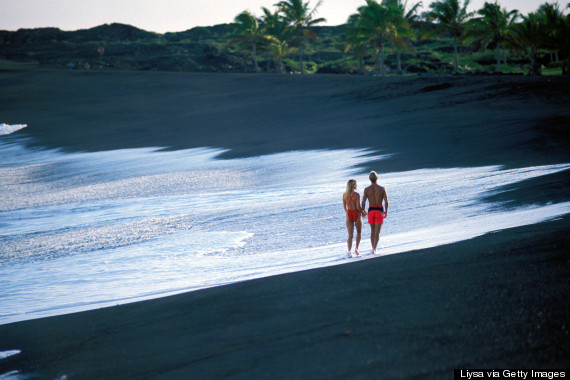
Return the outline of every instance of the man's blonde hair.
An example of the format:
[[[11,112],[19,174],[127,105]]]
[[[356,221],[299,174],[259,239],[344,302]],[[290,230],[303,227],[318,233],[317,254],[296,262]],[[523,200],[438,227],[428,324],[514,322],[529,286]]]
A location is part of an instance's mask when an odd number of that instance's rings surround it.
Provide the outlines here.
[[[377,181],[378,177],[377,173],[375,171],[371,171],[369,175],[369,177],[370,181],[375,183]]]

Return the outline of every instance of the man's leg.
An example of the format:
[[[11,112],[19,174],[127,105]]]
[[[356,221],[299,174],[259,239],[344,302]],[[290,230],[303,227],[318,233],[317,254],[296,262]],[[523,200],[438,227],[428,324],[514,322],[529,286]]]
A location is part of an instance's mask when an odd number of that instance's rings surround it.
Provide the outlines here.
[[[375,253],[376,253],[376,248],[377,244],[378,234],[377,229],[378,231],[378,224],[370,224],[371,230],[371,235],[370,239],[371,239],[372,252]]]
[[[379,243],[380,235],[382,227],[382,224],[377,224],[377,231],[376,244],[374,248],[375,252],[377,249],[377,247]]]

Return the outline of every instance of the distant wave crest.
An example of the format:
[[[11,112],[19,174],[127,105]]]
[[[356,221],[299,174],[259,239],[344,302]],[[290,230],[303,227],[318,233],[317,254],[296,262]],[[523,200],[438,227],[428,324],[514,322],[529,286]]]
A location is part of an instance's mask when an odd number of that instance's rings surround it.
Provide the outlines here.
[[[12,125],[1,123],[0,124],[0,135],[8,135],[26,127],[28,126],[25,124],[20,124]]]

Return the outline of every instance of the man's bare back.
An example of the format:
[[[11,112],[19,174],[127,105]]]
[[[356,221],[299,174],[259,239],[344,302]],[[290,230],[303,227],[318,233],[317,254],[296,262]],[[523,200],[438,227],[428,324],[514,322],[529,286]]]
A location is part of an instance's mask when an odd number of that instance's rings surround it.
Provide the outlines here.
[[[367,198],[370,206],[378,206],[383,207],[383,202],[386,197],[386,192],[385,188],[373,182],[370,186],[366,187],[364,191],[363,202],[363,207],[365,206]],[[385,212],[387,211],[385,207]]]

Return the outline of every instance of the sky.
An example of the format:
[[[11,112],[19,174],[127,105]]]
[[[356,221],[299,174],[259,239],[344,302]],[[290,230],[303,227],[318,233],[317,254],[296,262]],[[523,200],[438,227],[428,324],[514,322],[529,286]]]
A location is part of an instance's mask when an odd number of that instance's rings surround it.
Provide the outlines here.
[[[185,31],[197,26],[208,26],[232,22],[234,17],[244,10],[249,10],[257,16],[261,16],[261,6],[273,10],[278,0],[97,0],[93,1],[83,0],[0,0],[0,30],[14,31],[23,28],[54,27],[67,31],[90,28],[104,24],[119,23],[131,25],[144,30],[161,33]],[[320,25],[337,25],[345,23],[348,17],[355,12],[358,7],[365,4],[365,0],[323,0],[316,17],[324,17],[328,21]],[[547,0],[499,0],[499,4],[508,10],[517,9],[524,14],[534,11]],[[468,10],[474,11],[482,7],[486,0],[471,0]],[[424,11],[433,0],[424,0]],[[415,4],[418,0],[408,0],[408,4]],[[310,4],[314,6],[318,0],[310,0]],[[559,4],[566,4],[567,0],[560,0]]]

